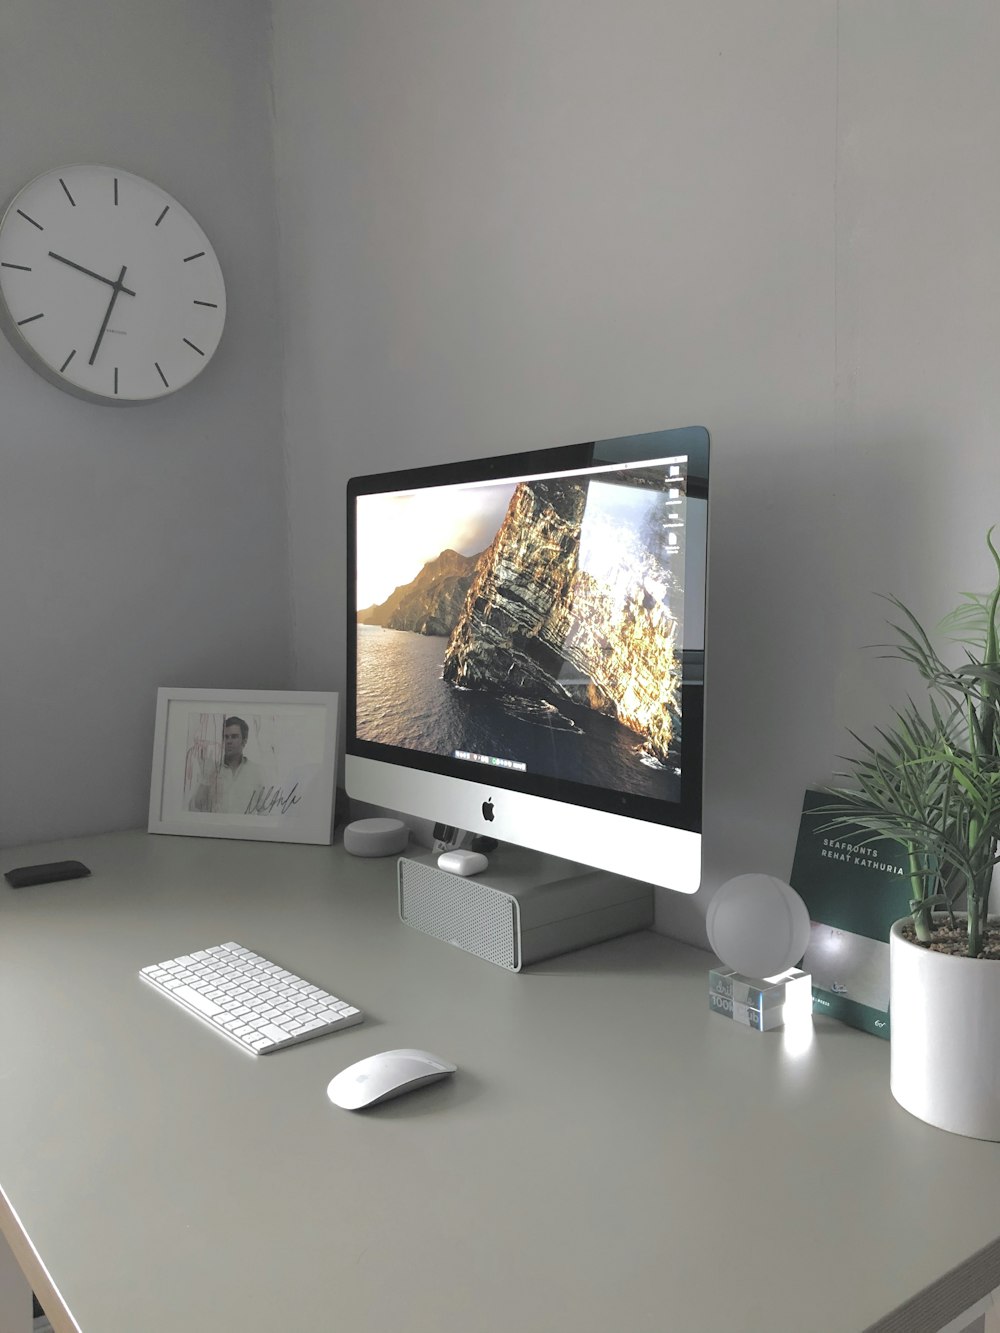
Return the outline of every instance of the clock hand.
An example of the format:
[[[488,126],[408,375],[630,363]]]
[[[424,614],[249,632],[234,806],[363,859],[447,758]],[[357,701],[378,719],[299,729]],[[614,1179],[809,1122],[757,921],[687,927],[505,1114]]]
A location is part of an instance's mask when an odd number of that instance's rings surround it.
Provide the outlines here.
[[[105,277],[54,252],[48,251],[49,256],[58,261],[92,277],[110,286],[116,286],[115,282],[111,279]],[[133,297],[136,293],[130,289],[122,286],[120,290]]]
[[[112,311],[119,295],[123,291],[127,290],[123,285],[127,267],[123,265],[118,278],[113,284],[113,291],[96,341],[88,362],[89,365],[93,365],[108,325]]]

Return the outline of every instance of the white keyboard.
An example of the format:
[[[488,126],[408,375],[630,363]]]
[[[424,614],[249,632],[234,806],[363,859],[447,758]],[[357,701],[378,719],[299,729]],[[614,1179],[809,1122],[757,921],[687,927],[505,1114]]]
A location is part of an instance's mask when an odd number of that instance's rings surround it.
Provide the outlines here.
[[[142,968],[139,975],[163,994],[253,1054],[263,1054],[364,1021],[362,1011],[236,943],[230,942]]]

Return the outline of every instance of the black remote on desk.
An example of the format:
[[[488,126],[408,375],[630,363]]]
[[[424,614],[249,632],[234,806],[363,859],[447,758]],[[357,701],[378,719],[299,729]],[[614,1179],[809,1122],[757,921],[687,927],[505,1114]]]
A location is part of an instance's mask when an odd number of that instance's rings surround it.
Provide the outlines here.
[[[89,868],[77,859],[19,867],[5,872],[5,878],[12,887],[17,888],[39,884],[88,876],[91,872]]]

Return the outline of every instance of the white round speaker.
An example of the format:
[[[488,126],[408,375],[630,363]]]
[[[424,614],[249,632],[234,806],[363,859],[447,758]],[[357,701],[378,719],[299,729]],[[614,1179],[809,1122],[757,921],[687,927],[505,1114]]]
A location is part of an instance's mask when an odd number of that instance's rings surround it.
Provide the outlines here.
[[[751,873],[734,877],[723,884],[710,902],[706,916],[706,927],[711,947],[721,961],[738,972],[753,978],[771,977],[796,965],[804,954],[810,936],[810,916],[802,898],[791,886],[770,875]]]
[[[383,817],[374,817],[354,821],[345,826],[343,842],[346,851],[356,856],[375,857],[397,854],[404,850],[409,840],[409,828],[399,819]]]

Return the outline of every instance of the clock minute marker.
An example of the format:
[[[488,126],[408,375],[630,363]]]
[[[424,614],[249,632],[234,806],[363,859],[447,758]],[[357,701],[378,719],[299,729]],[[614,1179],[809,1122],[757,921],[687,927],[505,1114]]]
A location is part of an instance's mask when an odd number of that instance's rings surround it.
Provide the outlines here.
[[[30,317],[17,321],[17,328],[33,322],[44,317],[44,311]]]
[[[59,182],[69,201],[72,207],[76,207],[76,202],[65,182],[62,178],[59,178]]]
[[[39,230],[44,230],[44,226],[35,219],[21,209],[19,208],[15,211],[22,217]]]
[[[154,362],[154,365],[161,380],[165,387],[170,388],[169,384],[158,362]]]
[[[170,205],[166,205],[155,221],[154,226],[158,228],[160,224],[168,211],[169,211]]]
[[[119,192],[119,187],[118,177],[113,177],[114,206],[118,207],[119,200],[118,196]]]
[[[205,255],[205,251],[201,251],[185,257],[182,261],[186,263]]]
[[[117,397],[119,390],[119,367],[114,367],[114,393]]]
[[[189,338],[184,337],[183,342],[195,351],[199,355],[203,357],[205,355],[204,351],[188,339]]]
[[[60,373],[64,372],[76,354],[76,349],[73,349],[68,356],[60,368]]]
[[[31,266],[24,265],[6,261],[0,261],[0,267],[3,267],[28,272],[33,271]]]
[[[200,306],[214,309],[218,309],[218,304],[216,303],[202,300],[194,299],[193,304]]]

